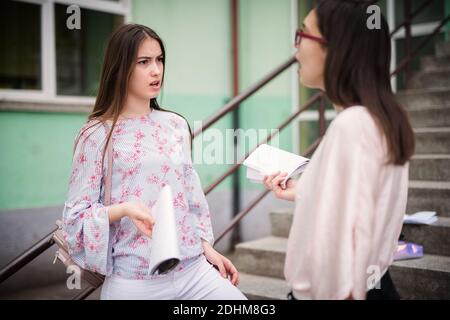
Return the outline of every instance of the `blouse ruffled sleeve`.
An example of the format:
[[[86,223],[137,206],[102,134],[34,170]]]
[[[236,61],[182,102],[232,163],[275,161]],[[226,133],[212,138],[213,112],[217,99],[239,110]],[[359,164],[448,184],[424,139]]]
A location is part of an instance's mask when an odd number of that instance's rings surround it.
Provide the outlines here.
[[[63,211],[63,227],[65,238],[69,248],[69,253],[74,262],[82,268],[106,275],[112,274],[112,247],[115,231],[115,224],[110,225],[108,211],[109,207],[102,204],[104,195],[102,184],[103,173],[107,171],[107,156],[105,156],[104,167],[102,173],[102,154],[106,137],[106,131],[102,124],[98,123],[83,133],[85,126],[80,132],[81,136],[75,150],[74,154],[67,198]],[[86,125],[91,126],[92,122]]]

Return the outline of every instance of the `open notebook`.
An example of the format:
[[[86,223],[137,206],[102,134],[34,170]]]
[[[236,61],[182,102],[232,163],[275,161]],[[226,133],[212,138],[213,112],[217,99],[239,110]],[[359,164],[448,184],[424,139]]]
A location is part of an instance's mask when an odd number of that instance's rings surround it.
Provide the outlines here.
[[[152,209],[152,213],[155,219],[155,223],[152,234],[152,245],[150,255],[149,271],[152,275],[168,273],[176,267],[181,260],[180,249],[179,251],[175,215],[173,204],[173,198],[171,188],[167,185],[162,189],[156,202]]]
[[[287,180],[292,177],[303,172],[306,168],[309,161],[308,159],[287,151],[265,144],[261,144],[256,150],[251,153],[243,163],[247,168],[247,178],[254,182],[262,182],[264,177],[264,176],[276,173],[278,171],[282,173],[284,172],[289,173],[282,183],[283,188]]]

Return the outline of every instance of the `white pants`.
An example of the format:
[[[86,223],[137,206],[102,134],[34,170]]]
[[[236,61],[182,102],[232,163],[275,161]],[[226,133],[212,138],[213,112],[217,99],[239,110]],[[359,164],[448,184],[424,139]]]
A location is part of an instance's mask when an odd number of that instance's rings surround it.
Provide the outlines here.
[[[101,291],[101,300],[245,300],[247,299],[238,288],[232,285],[230,280],[223,278],[217,270],[212,265],[207,262],[206,258],[202,255],[198,260],[190,265],[184,270],[177,272],[172,272],[165,276],[160,278],[149,280],[137,280],[121,278],[115,275],[106,278]]]

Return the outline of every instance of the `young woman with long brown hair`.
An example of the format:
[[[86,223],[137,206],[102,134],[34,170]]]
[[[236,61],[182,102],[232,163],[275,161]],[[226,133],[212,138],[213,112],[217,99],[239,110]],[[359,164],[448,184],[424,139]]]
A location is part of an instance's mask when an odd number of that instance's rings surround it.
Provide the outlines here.
[[[108,43],[101,75],[99,90],[94,109],[78,136],[74,155],[68,195],[63,214],[64,230],[71,257],[81,267],[107,275],[101,293],[101,299],[246,299],[237,288],[238,272],[230,261],[213,249],[213,235],[208,206],[197,174],[192,164],[190,149],[190,130],[185,119],[177,114],[160,108],[156,99],[164,80],[165,52],[162,40],[151,28],[135,24],[126,24],[116,30]],[[155,221],[150,212],[162,188],[169,184],[173,190],[178,240],[182,261],[176,269],[165,275],[149,275],[149,255],[152,248],[151,232]],[[110,161],[105,161],[106,150],[110,143],[113,147],[111,205],[104,206],[105,190],[104,176]]]
[[[298,181],[290,180],[284,190],[279,183],[287,176],[283,173],[265,177],[266,187],[273,190],[277,197],[296,202],[293,223],[290,231],[285,266],[285,276],[292,288],[291,299],[395,299],[399,297],[389,275],[388,269],[393,260],[402,226],[407,200],[409,160],[414,153],[414,139],[412,129],[404,109],[397,103],[390,84],[390,41],[389,28],[385,18],[381,17],[381,29],[369,29],[366,22],[369,17],[366,10],[373,1],[351,0],[320,0],[306,18],[302,30],[297,31],[296,42],[300,81],[306,86],[322,90],[333,103],[338,114],[331,124],[308,166]]]

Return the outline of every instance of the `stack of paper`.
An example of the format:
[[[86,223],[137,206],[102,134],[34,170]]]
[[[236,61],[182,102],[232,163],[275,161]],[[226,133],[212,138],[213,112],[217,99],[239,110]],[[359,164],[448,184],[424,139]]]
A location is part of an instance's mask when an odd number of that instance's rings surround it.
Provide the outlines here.
[[[309,160],[309,159],[300,156],[263,143],[254,151],[253,151],[243,163],[247,168],[247,178],[254,182],[262,182],[264,177],[264,176],[273,174],[277,172],[286,172],[288,175],[282,183],[283,186],[288,179],[304,171]]]
[[[179,250],[175,216],[173,204],[173,198],[171,188],[167,184],[161,191],[156,203],[155,204],[152,209],[152,213],[155,218],[155,223],[152,234],[152,245],[150,253],[150,257],[149,270],[150,274],[164,274],[169,272],[177,266],[181,260],[180,250]]]
[[[409,224],[424,224],[428,225],[432,224],[438,220],[437,215],[436,217],[436,212],[428,211],[424,211],[422,212],[418,212],[414,214],[410,215],[405,214],[404,219],[404,223]]]

